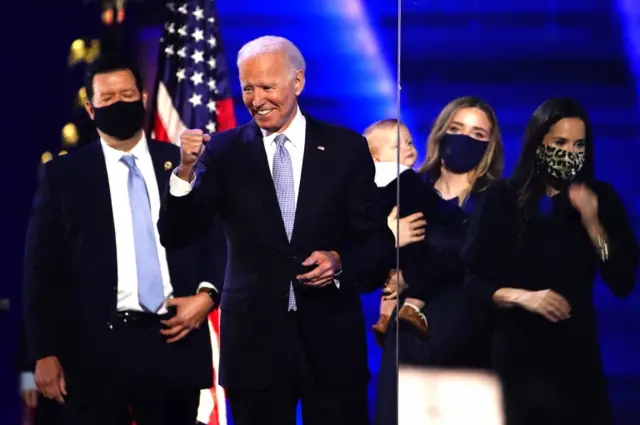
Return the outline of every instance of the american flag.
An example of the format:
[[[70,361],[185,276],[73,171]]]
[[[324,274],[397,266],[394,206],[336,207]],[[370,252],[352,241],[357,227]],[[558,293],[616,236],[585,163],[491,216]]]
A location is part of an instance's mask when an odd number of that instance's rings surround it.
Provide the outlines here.
[[[154,121],[151,133],[154,139],[178,144],[180,135],[186,129],[201,129],[209,133],[213,133],[231,128],[236,126],[226,63],[222,48],[214,0],[190,0],[166,3],[167,15],[161,40],[153,111]],[[224,389],[217,384],[217,369],[219,362],[219,335],[220,317],[219,308],[209,315],[208,325],[210,329],[214,369],[214,387],[201,392],[197,421],[209,425],[227,425],[226,405]]]
[[[152,135],[158,140],[178,143],[180,134],[186,129],[202,129],[209,133],[213,133],[231,128],[236,126],[226,63],[222,48],[214,0],[189,0],[185,1],[166,3],[167,16],[160,45]]]

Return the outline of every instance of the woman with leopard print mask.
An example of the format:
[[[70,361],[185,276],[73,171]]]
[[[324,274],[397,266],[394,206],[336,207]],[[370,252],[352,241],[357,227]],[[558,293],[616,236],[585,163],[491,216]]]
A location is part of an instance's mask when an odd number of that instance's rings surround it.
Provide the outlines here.
[[[598,343],[592,292],[597,271],[614,294],[622,298],[631,292],[639,259],[638,246],[622,204],[612,186],[595,179],[593,137],[587,114],[579,104],[570,99],[556,98],[547,101],[537,108],[528,124],[521,156],[511,179],[498,181],[490,188],[474,220],[463,255],[469,266],[467,286],[477,297],[498,307],[494,340],[493,363],[503,382],[508,425],[560,424],[605,425],[612,422]]]

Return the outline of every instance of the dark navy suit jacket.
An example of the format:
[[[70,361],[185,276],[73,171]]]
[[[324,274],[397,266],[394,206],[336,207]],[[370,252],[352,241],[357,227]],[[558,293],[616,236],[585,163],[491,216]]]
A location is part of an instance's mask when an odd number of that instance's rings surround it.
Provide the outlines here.
[[[101,144],[96,141],[68,155],[57,158],[44,166],[29,222],[24,269],[25,324],[31,361],[50,356],[58,356],[63,366],[68,387],[74,385],[76,392],[95,385],[109,374],[118,373],[109,367],[121,348],[109,325],[116,312],[117,296],[117,268],[115,234],[107,171]],[[166,350],[142,349],[140,355],[133,359],[153,373],[176,385],[205,388],[212,386],[212,360],[208,326],[203,326]],[[188,246],[165,250],[175,297],[194,295],[201,281],[216,282],[221,279],[225,258],[224,243],[218,230],[209,221],[198,239]],[[167,185],[171,171],[164,163],[178,164],[180,159],[179,148],[173,145],[149,140],[148,145],[161,195]]]
[[[302,172],[292,240],[287,239],[260,129],[252,122],[213,136],[200,159],[194,188],[187,196],[175,197],[168,193],[161,208],[159,227],[162,243],[168,248],[177,248],[190,243],[201,234],[203,224],[208,223],[215,214],[221,217],[228,241],[228,259],[225,283],[221,289],[221,335],[220,382],[225,387],[265,389],[279,379],[286,379],[278,371],[287,357],[283,351],[291,347],[286,333],[289,286],[293,280],[298,308],[295,316],[306,355],[315,377],[323,384],[335,387],[365,384],[369,377],[366,352],[366,333],[360,297],[361,290],[373,290],[383,284],[393,259],[393,236],[383,221],[376,218],[376,190],[374,182],[374,165],[363,137],[347,129],[326,124],[306,116],[307,125]],[[338,251],[343,265],[339,288],[331,284],[321,288],[308,288],[294,281],[304,259],[315,250]]]

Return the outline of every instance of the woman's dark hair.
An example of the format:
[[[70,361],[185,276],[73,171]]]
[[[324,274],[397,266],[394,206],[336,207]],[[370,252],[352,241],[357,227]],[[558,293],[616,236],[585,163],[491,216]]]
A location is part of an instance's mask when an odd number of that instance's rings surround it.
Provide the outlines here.
[[[556,123],[565,118],[576,118],[582,120],[585,126],[585,163],[576,177],[575,181],[591,180],[594,176],[593,155],[593,136],[591,126],[585,109],[576,101],[568,98],[552,98],[541,104],[534,112],[527,126],[524,137],[523,148],[511,180],[517,191],[517,206],[520,217],[520,236],[524,233],[527,223],[537,208],[541,197],[546,194],[547,179],[546,170],[540,167],[536,153],[537,149],[542,143],[544,137]]]

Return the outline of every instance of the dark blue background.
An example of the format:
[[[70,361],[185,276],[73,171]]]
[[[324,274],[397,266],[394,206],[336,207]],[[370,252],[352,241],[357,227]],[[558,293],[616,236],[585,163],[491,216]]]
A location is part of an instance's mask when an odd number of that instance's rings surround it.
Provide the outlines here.
[[[597,175],[613,184],[625,202],[637,230],[640,216],[640,185],[635,163],[639,153],[637,79],[640,69],[640,6],[629,0],[552,0],[515,2],[507,0],[404,0],[402,8],[401,79],[401,118],[409,124],[422,155],[429,128],[440,109],[454,97],[471,94],[485,98],[497,111],[506,144],[507,171],[511,170],[519,152],[521,135],[529,117],[538,104],[550,96],[567,95],[581,100],[590,112],[596,132]],[[12,2],[5,11],[5,25],[1,26],[4,58],[0,73],[3,89],[3,162],[5,173],[5,200],[1,209],[3,246],[0,298],[11,298],[14,307],[11,314],[0,313],[3,342],[0,346],[0,423],[17,424],[18,404],[13,363],[17,334],[24,229],[35,182],[35,172],[42,151],[59,151],[61,127],[82,111],[73,111],[73,98],[81,83],[82,66],[67,67],[68,46],[75,38],[103,36],[96,3],[87,6],[80,2]],[[281,0],[277,2],[246,0],[218,0],[219,19],[232,77],[238,122],[249,119],[240,103],[234,55],[243,43],[264,34],[282,35],[297,43],[308,61],[307,84],[300,104],[314,116],[361,131],[374,120],[396,116],[398,4],[388,0]],[[640,400],[640,299],[637,289],[628,300],[616,300],[601,284],[595,292],[605,367],[611,383],[612,400],[621,424],[640,424],[640,410],[633,403]],[[155,68],[154,38],[159,36],[160,6],[132,2],[124,38],[127,50],[139,48],[145,67]],[[365,297],[365,311],[369,325],[377,319],[378,299],[375,293]],[[371,340],[369,362],[373,373],[377,371],[380,353]]]

